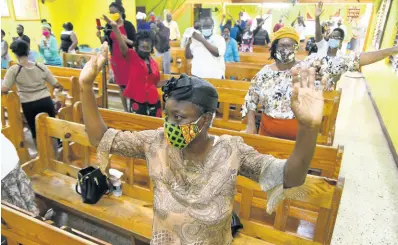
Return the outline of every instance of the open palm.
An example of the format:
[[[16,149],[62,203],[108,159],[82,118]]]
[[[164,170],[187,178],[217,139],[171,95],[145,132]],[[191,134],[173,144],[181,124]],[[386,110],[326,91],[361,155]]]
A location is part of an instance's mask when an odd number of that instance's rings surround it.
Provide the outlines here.
[[[320,126],[322,121],[324,104],[323,89],[321,88],[317,89],[314,87],[316,70],[313,68],[308,69],[304,67],[302,68],[296,68],[296,67],[292,69],[293,85],[293,90],[291,100],[291,107],[294,113],[296,118],[300,124],[309,128],[315,128]],[[326,82],[328,78],[326,76],[322,78],[322,88]]]
[[[323,3],[321,0],[316,6],[315,16],[318,17],[320,17],[324,12],[323,7]]]
[[[84,68],[83,69],[80,74],[79,81],[79,82],[82,87],[88,85],[92,86],[93,83],[95,79],[103,67],[108,56],[108,43],[104,42],[101,47],[100,51],[96,55],[92,56],[89,62],[85,64]]]

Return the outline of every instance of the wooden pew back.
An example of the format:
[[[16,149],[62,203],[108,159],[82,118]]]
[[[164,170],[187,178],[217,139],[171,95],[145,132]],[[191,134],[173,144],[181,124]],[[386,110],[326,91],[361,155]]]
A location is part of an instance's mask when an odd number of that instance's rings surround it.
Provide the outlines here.
[[[21,106],[18,95],[12,91],[7,94],[1,94],[1,114],[2,132],[13,144],[16,148],[21,164],[26,162],[30,160],[30,156],[27,148],[25,144],[24,134],[23,129],[23,124],[22,117],[20,111]]]
[[[269,154],[282,159],[287,159],[293,151],[295,143],[294,141],[284,140],[265,136],[255,135],[251,135],[241,132],[228,130],[220,128],[212,127],[209,133],[216,135],[221,135],[225,134],[242,137],[246,143],[252,146],[261,153],[265,154]],[[138,131],[163,127],[164,121],[163,119],[115,111],[104,109],[100,109],[100,113],[108,127],[115,128],[121,130]],[[319,171],[321,176],[334,179],[338,179],[343,152],[343,147],[336,147],[338,148],[317,145],[313,159],[310,167]],[[78,123],[83,123],[82,112],[82,106],[80,101],[74,105],[74,121]]]
[[[63,53],[63,66],[66,67],[80,69],[82,69],[85,64],[89,61],[94,54],[77,54]]]
[[[1,215],[2,219],[1,230],[2,235],[6,237],[9,245],[16,244],[25,244],[23,245],[36,244],[51,245],[58,244],[89,245],[110,245],[110,244],[73,229],[66,227],[61,229],[53,225],[51,220],[45,220],[41,217],[36,216],[26,211],[5,202],[2,202],[1,207]]]
[[[267,200],[264,192],[262,192],[258,184],[241,176],[237,177],[237,185],[238,193],[235,197],[235,209],[239,214],[244,227],[241,233],[252,237],[256,237],[269,242],[280,244],[290,243],[295,244],[329,244],[331,238],[341,196],[343,185],[333,180],[308,175],[304,185],[295,190],[298,194],[283,202],[278,208],[270,225],[265,217],[256,215],[253,210],[258,207],[258,203],[267,206]],[[43,114],[38,116],[37,123],[40,127],[38,132],[39,160],[26,167],[30,174],[39,173],[47,169],[69,176],[77,176],[78,168],[55,160],[53,150],[48,148],[52,137],[59,138],[66,141],[73,142],[86,146],[90,146],[90,144],[83,125],[51,118]],[[147,117],[130,114],[128,119],[121,123],[112,111],[101,109],[101,113],[105,121],[124,128],[139,130],[157,128],[161,119]],[[309,239],[288,230],[288,217],[312,221],[314,225],[313,233]],[[153,190],[152,186],[143,193],[133,193],[142,191],[143,187],[138,187],[132,192],[134,186],[129,183],[124,183],[123,192],[126,196],[145,201],[151,201],[149,197],[153,197]],[[134,162],[126,162],[127,166],[124,170],[133,175]],[[268,145],[266,137],[260,137],[261,145]],[[212,130],[212,133],[220,135],[220,130]],[[84,213],[92,206],[88,206],[80,212]],[[251,136],[244,136],[245,141],[253,146],[246,138]],[[118,113],[126,118],[128,114]],[[228,132],[234,134],[230,131],[222,130],[222,133]],[[61,188],[70,188],[69,184]],[[134,118],[142,120],[128,120]],[[94,215],[101,216],[100,212]],[[255,138],[260,136],[252,136]]]

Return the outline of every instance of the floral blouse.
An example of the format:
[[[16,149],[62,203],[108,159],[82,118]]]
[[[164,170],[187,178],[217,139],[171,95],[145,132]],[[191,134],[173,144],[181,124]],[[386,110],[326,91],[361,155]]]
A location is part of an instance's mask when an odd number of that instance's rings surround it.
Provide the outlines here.
[[[102,139],[98,148],[98,154],[101,161],[101,169],[105,168],[110,153],[133,158],[146,159],[150,177],[154,185],[154,214],[151,245],[208,244],[227,245],[232,243],[231,224],[237,174],[241,175],[260,183],[262,190],[267,191],[267,198],[268,202],[267,211],[271,213],[279,202],[295,188],[283,190],[284,169],[286,160],[277,159],[270,155],[263,155],[244,143],[242,138],[226,135],[216,137],[214,144],[204,161],[195,161],[185,160],[181,150],[168,145],[164,138],[163,129],[135,132],[123,132],[109,128]]]
[[[282,119],[294,119],[294,114],[291,108],[292,80],[291,70],[281,71],[275,71],[268,65],[261,69],[252,80],[251,85],[245,98],[245,102],[241,109],[242,117],[246,116],[250,110],[256,111],[259,105],[263,113],[273,118]],[[329,79],[326,85],[326,89],[332,89],[342,74],[348,71],[358,71],[360,64],[360,53],[350,56],[326,57],[310,56],[303,61],[309,67],[315,67],[319,75],[329,74]],[[316,86],[319,85],[320,81],[316,81]],[[297,66],[301,65],[300,62]]]

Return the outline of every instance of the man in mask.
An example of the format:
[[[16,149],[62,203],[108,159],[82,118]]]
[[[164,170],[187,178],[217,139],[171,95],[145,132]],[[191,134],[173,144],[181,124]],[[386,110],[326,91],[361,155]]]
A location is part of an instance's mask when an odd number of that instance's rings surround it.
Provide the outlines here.
[[[201,22],[202,29],[201,30],[201,35],[199,31],[194,31],[192,35],[191,40],[188,44],[185,49],[185,55],[187,59],[192,59],[192,63],[191,74],[198,77],[203,78],[213,78],[220,79],[224,78],[225,74],[225,67],[224,56],[226,48],[226,44],[224,38],[219,35],[213,34],[214,28],[214,20],[210,17],[205,17]]]
[[[322,31],[322,27],[320,21],[320,17],[323,12],[323,2],[319,2],[316,8],[315,16],[316,30],[315,39],[318,50],[316,55],[320,57],[334,57],[340,55],[339,51],[341,48],[344,40],[345,34],[344,30],[340,28],[336,28],[331,31],[326,37],[323,36]]]
[[[15,42],[16,39],[17,40],[22,40],[26,42],[30,45],[30,38],[26,35],[24,33],[24,26],[23,26],[20,24],[18,25],[16,30],[17,30],[18,37],[13,38]]]
[[[178,25],[176,21],[172,20],[172,14],[170,13],[168,13],[166,17],[166,21],[163,22],[163,23],[166,27],[170,29],[170,40],[173,41],[180,40],[180,33]]]
[[[163,73],[166,74],[170,74],[171,65],[170,62],[171,60],[169,38],[170,40],[170,29],[165,26],[162,21],[160,17],[156,17],[156,24],[152,23],[151,28],[153,32],[155,35],[155,47],[157,51],[157,56],[162,56],[163,68]]]

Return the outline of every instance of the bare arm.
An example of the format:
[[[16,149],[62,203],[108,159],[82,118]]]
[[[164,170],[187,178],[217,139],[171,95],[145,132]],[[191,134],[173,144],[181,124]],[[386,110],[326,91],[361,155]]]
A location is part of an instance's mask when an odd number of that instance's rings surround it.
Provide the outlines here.
[[[316,18],[315,21],[316,27],[316,31],[315,36],[316,42],[320,42],[323,38],[322,32],[322,28],[320,22],[320,17],[324,11],[323,8],[323,2],[319,2],[316,6],[315,14]]]
[[[296,20],[297,22],[297,17],[291,24],[292,27],[294,27]]]
[[[123,57],[125,58],[127,57],[128,49],[127,43],[126,43],[128,39],[126,38],[124,38],[119,29],[116,22],[110,19],[105,15],[103,15],[104,20],[111,26],[116,38],[119,45],[119,48]]]
[[[217,47],[213,45],[209,42],[201,35],[195,32],[194,34],[193,32],[192,38],[193,38],[202,43],[211,54],[216,57],[219,57],[219,52]]]
[[[257,134],[257,130],[255,118],[256,114],[256,112],[251,110],[248,113],[247,118],[248,116],[248,122],[247,126],[246,133],[251,134]]]
[[[192,43],[192,39],[190,37],[187,44],[185,47],[185,58],[188,59],[192,59],[193,57],[190,47],[191,43]]]
[[[317,137],[320,125],[322,121],[324,101],[322,90],[315,90],[314,85],[316,72],[315,68],[304,69],[292,68],[293,84],[293,89],[291,101],[291,106],[299,125],[298,130],[295,147],[285,166],[284,175],[284,187],[287,188],[298,186],[304,183],[311,160],[312,160],[315,149]],[[326,76],[322,78],[322,87],[326,84],[328,77]],[[308,77],[308,83],[304,83],[300,84],[301,80],[306,82]]]
[[[71,51],[75,50],[78,44],[78,40],[76,35],[73,31],[71,34],[71,36],[72,44],[69,49],[68,52]]]
[[[376,51],[367,52],[361,53],[360,60],[360,66],[363,66],[371,64],[390,56],[398,53],[398,46],[395,46],[395,47],[384,49]]]
[[[86,64],[80,74],[79,81],[81,88],[82,101],[83,113],[83,117],[87,133],[91,144],[96,147],[98,146],[101,140],[107,129],[107,127],[104,122],[99,112],[95,96],[93,89],[93,84],[96,77],[101,70],[108,56],[108,43],[104,42],[101,47],[101,50],[98,55],[92,57],[90,61]]]

